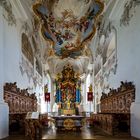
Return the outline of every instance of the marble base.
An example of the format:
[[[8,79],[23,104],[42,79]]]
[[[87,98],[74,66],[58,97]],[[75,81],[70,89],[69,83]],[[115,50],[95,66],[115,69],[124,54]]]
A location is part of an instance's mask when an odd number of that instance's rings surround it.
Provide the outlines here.
[[[140,138],[140,128],[139,130],[140,126],[140,102],[134,102],[133,104],[132,102],[131,109],[131,136],[138,138]]]
[[[9,108],[7,104],[8,103],[0,102],[0,139],[7,137],[9,134]]]

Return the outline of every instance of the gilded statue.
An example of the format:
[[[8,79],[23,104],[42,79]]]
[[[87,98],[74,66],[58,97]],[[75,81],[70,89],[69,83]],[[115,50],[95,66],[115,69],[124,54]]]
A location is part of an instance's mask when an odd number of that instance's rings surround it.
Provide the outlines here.
[[[65,102],[67,102],[67,109],[70,109],[70,100],[69,99]]]
[[[44,88],[44,93],[48,93],[48,85],[46,84]]]
[[[92,84],[90,84],[89,88],[89,92],[92,92]]]

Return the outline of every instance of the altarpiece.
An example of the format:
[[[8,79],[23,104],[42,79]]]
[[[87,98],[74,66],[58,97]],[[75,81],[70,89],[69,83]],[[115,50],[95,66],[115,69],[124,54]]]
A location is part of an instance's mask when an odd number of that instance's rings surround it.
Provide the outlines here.
[[[74,71],[71,65],[66,65],[68,66],[64,66],[62,72],[57,74],[57,77],[55,81],[56,83],[56,90],[55,101],[58,105],[59,107],[59,111],[60,115],[72,115],[76,114],[76,111],[81,101],[81,90],[80,92],[81,83],[80,79],[79,74]]]

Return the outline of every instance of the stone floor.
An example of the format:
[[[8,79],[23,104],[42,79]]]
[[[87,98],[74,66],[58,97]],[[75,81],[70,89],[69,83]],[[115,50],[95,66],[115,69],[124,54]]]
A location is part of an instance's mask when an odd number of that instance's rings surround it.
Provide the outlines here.
[[[45,128],[43,129],[42,138],[40,139],[44,140],[49,139],[54,139],[69,140],[67,139],[74,140],[86,139],[101,140],[139,140],[135,138],[133,138],[131,137],[126,134],[122,133],[118,135],[114,136],[110,136],[106,134],[100,130],[96,128],[94,128],[84,127],[81,132],[57,132],[55,128],[54,127],[52,128]],[[23,135],[15,134],[13,134],[8,137],[2,140],[30,140],[30,138]],[[39,140],[39,138],[36,138],[36,140]]]

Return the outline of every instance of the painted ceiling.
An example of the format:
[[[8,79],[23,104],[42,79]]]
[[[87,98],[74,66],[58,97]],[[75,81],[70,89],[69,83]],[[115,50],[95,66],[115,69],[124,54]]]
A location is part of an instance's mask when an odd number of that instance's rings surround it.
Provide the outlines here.
[[[98,17],[102,12],[104,8],[104,4],[99,0],[38,0],[37,2],[33,4],[33,10],[38,19],[41,24],[41,31],[42,35],[47,42],[49,42],[51,47],[54,52],[53,54],[54,54],[60,58],[76,58],[83,55],[83,51],[86,45],[86,48],[88,43],[92,39],[95,33],[96,29],[96,22],[98,18]]]

